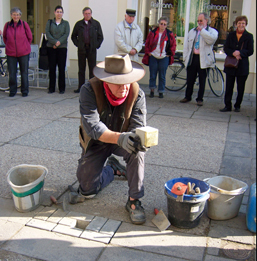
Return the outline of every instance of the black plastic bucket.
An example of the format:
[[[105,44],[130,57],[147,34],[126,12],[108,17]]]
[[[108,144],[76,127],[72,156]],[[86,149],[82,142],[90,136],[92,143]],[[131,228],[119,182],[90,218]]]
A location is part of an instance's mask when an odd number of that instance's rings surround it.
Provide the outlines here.
[[[203,214],[206,202],[208,200],[209,196],[210,189],[209,185],[205,182],[197,179],[189,178],[176,178],[171,180],[170,180],[165,183],[165,193],[167,197],[168,217],[169,220],[172,225],[179,228],[193,228],[199,225],[200,220]],[[183,202],[177,201],[177,195],[171,192],[172,187],[176,182],[181,182],[187,184],[188,182],[195,183],[195,187],[199,187],[201,192],[200,194],[193,195],[185,194],[183,198]]]

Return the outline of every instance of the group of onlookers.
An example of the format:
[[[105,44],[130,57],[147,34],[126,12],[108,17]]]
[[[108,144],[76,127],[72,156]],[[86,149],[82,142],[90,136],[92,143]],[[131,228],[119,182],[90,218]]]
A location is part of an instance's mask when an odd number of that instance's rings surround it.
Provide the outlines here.
[[[185,96],[180,102],[186,103],[191,101],[195,79],[199,74],[199,90],[196,100],[198,106],[202,106],[208,67],[215,67],[215,57],[213,51],[213,47],[218,37],[218,32],[209,26],[210,19],[206,13],[200,13],[197,20],[198,26],[190,30],[184,42],[183,58],[187,71],[187,85]],[[246,16],[238,16],[235,22],[236,30],[229,33],[223,49],[227,55],[236,58],[239,62],[237,68],[223,68],[226,75],[226,89],[224,101],[225,105],[221,112],[231,111],[231,103],[235,79],[237,82],[237,98],[234,107],[236,112],[240,111],[241,103],[244,95],[245,83],[249,74],[249,56],[253,54],[253,35],[245,30],[248,21]],[[10,98],[17,93],[17,63],[18,61],[21,74],[21,90],[23,98],[28,95],[28,63],[31,50],[32,34],[28,24],[20,19],[22,13],[19,8],[12,8],[11,13],[11,21],[5,24],[3,32],[3,38],[6,45],[6,51],[9,75]],[[150,31],[145,42],[145,53],[141,63],[149,66],[150,77],[149,81],[150,97],[154,98],[154,92],[157,88],[156,80],[158,75],[159,82],[158,87],[159,98],[163,98],[166,81],[166,70],[173,62],[176,49],[176,40],[173,33],[167,27],[169,22],[167,17],[161,17],[158,21],[158,26]],[[72,41],[77,48],[78,56],[78,87],[74,92],[79,94],[81,86],[85,83],[86,60],[89,67],[89,79],[94,77],[93,70],[96,65],[97,53],[104,39],[100,23],[92,17],[92,9],[86,6],[82,11],[83,19],[78,21],[74,27],[71,36]],[[59,74],[58,83],[60,95],[65,92],[65,75],[67,52],[67,43],[70,30],[69,22],[63,19],[63,6],[56,6],[54,13],[55,17],[47,22],[46,27],[47,45],[49,65],[49,86],[48,93],[55,93],[56,81],[56,66],[58,66]],[[127,53],[132,61],[138,61],[138,55],[143,46],[143,35],[140,28],[135,22],[136,10],[127,9],[124,20],[117,25],[114,31],[114,37],[117,53]]]

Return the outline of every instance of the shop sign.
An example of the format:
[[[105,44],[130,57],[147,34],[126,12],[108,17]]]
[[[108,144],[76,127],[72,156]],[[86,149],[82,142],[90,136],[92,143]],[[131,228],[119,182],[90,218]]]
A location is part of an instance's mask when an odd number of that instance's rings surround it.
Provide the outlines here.
[[[173,7],[174,6],[170,3],[163,3],[162,5],[159,3],[155,3],[153,0],[151,3],[151,7],[153,8],[157,8],[162,7],[164,9],[172,9]]]
[[[226,5],[217,5],[209,4],[205,4],[204,8],[208,10],[227,10],[228,9]]]

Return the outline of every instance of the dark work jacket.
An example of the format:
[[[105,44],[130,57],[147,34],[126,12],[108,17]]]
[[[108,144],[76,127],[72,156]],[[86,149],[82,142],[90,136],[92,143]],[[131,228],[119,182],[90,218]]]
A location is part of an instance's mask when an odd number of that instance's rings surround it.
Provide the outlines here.
[[[89,30],[90,40],[90,52],[95,52],[97,48],[98,49],[99,49],[103,41],[103,35],[100,23],[92,18],[91,17],[90,32]],[[75,46],[78,47],[78,52],[81,53],[86,53],[85,44],[85,39],[84,35],[85,29],[85,23],[84,19],[82,19],[75,24],[71,37],[72,40]]]
[[[80,94],[80,103],[81,123],[79,137],[81,145],[86,152],[93,144],[101,144],[103,143],[97,139],[108,129],[112,131],[119,132],[133,131],[138,127],[142,127],[146,125],[146,106],[144,92],[139,87],[138,83],[132,83],[127,97],[124,103],[118,106],[112,107],[107,98],[104,91],[103,82],[93,77],[88,84],[83,84]]]
[[[248,57],[252,55],[254,51],[254,47],[253,46],[254,42],[253,39],[253,35],[245,30],[238,42],[236,34],[236,31],[232,32],[230,32],[228,36],[224,45],[224,49],[225,53],[229,56],[233,56],[233,52],[236,50],[240,50],[241,60],[239,60],[238,68],[232,68],[224,67],[224,72],[230,75],[239,76],[245,76],[249,74],[249,61]],[[242,51],[241,49],[242,46]]]

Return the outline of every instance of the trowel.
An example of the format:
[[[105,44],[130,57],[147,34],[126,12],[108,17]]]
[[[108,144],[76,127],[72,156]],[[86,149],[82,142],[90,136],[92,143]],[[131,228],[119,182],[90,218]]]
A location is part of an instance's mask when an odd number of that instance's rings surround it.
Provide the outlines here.
[[[152,222],[161,230],[159,231],[163,231],[165,230],[171,225],[169,221],[163,211],[161,210],[159,211],[156,207],[154,210],[155,216],[152,220]]]

